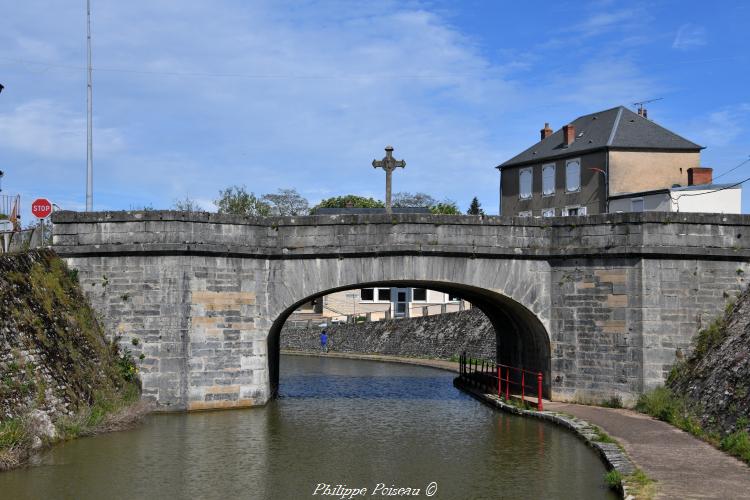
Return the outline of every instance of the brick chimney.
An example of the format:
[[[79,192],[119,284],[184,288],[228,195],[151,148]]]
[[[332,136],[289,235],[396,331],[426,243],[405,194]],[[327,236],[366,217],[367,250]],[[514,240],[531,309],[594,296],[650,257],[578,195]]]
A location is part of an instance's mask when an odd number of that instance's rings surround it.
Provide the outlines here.
[[[688,177],[688,186],[710,184],[712,183],[712,168],[706,167],[695,167],[687,169]]]
[[[575,139],[575,128],[572,124],[568,124],[563,126],[563,130],[564,142],[565,145],[569,145],[573,143]]]
[[[647,109],[643,107],[639,107],[638,111],[638,115],[643,117],[644,118],[648,119],[648,114]]]
[[[540,130],[541,136],[541,140],[543,140],[553,134],[553,130],[549,127],[549,123],[545,123],[544,128]]]

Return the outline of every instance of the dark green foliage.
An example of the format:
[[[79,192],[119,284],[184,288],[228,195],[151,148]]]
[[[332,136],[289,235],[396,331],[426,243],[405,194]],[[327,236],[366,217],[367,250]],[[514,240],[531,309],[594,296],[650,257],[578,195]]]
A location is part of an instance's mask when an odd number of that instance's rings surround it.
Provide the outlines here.
[[[613,469],[605,474],[604,479],[606,484],[611,488],[616,490],[621,487],[622,480],[622,476],[619,471]]]
[[[471,202],[469,209],[467,210],[467,214],[470,215],[484,215],[484,212],[479,201],[477,197],[474,197]]]
[[[385,206],[382,201],[371,198],[362,197],[350,194],[349,195],[334,197],[322,200],[310,210],[310,214],[315,214],[317,209],[322,208],[382,208]]]
[[[461,213],[457,205],[453,202],[449,200],[445,200],[442,202],[440,202],[430,208],[430,210],[433,214],[454,215],[460,215]]]

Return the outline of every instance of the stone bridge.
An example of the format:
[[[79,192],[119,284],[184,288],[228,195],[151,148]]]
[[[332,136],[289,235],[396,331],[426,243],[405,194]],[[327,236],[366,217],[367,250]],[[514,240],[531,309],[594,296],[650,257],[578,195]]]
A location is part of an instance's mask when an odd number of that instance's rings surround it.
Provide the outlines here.
[[[163,410],[193,410],[264,405],[276,392],[279,375],[279,337],[284,320],[302,303],[334,291],[371,286],[417,286],[459,294],[485,312],[496,330],[497,356],[501,362],[543,372],[545,396],[558,400],[599,400],[617,395],[627,402],[644,390],[662,383],[676,358],[685,354],[694,335],[722,311],[727,301],[744,286],[750,263],[750,217],[737,215],[644,213],[542,219],[427,215],[357,215],[251,218],[212,214],[151,211],[85,213],[59,212],[54,215],[54,250],[78,271],[79,281],[107,327],[140,361],[144,396],[156,400]]]

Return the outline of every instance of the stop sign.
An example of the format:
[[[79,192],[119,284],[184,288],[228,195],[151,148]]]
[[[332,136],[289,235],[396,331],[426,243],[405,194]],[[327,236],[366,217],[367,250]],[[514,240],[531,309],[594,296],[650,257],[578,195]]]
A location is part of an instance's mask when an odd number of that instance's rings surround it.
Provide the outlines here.
[[[52,206],[48,199],[40,198],[35,200],[32,204],[32,214],[36,217],[40,219],[44,219],[50,215],[52,211]]]

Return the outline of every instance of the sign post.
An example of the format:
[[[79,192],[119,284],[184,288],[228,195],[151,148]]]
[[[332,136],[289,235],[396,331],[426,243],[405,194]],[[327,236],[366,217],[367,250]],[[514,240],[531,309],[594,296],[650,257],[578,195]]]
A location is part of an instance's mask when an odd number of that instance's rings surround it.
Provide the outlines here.
[[[51,215],[52,211],[52,205],[47,199],[43,198],[38,198],[32,202],[31,210],[33,215],[39,219],[41,230],[41,235],[42,247],[44,247],[44,241],[45,243],[44,234],[44,219]]]

